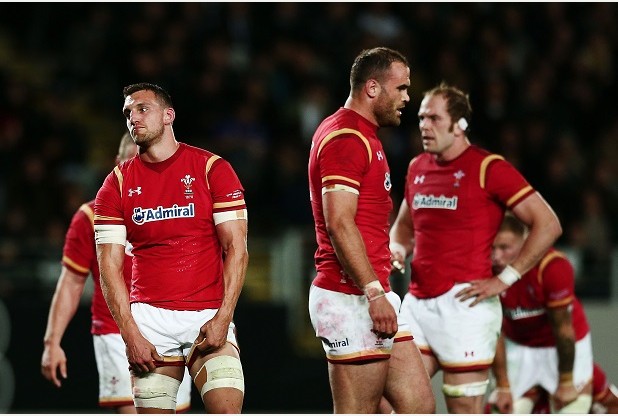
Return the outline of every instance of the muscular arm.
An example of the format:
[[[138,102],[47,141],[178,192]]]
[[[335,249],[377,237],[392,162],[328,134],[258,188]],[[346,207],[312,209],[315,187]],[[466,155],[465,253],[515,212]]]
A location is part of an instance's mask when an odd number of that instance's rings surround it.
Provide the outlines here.
[[[548,308],[548,315],[549,319],[555,339],[558,358],[558,368],[559,376],[558,387],[552,397],[554,401],[556,408],[559,409],[573,401],[577,398],[578,393],[573,383],[573,369],[575,357],[575,332],[572,323],[571,313],[568,307],[561,307],[559,308]]]
[[[378,279],[371,265],[366,253],[366,248],[354,219],[356,214],[358,196],[352,193],[343,191],[336,192],[328,192],[323,195],[324,216],[327,230],[338,258],[347,275],[351,277],[358,287],[362,289],[367,283]]]
[[[410,214],[409,206],[404,198],[403,200],[396,219],[389,233],[390,241],[401,244],[406,250],[406,255],[412,252],[414,245],[414,228]]]
[[[535,193],[524,200],[513,209],[513,214],[521,221],[529,227],[529,234],[518,256],[511,264],[521,275],[525,274],[540,261],[542,257],[562,233],[562,229],[559,221],[553,210],[541,196],[540,194]]]
[[[58,376],[58,370],[63,379],[67,378],[66,356],[60,345],[63,336],[69,323],[74,316],[78,307],[80,298],[84,289],[86,278],[74,272],[63,266],[52,300],[49,312],[46,330],[44,337],[44,350],[41,362],[41,369],[43,376],[57,387],[61,387],[61,382]]]
[[[236,306],[244,283],[249,257],[247,246],[247,237],[248,225],[246,220],[234,220],[221,223],[216,226],[217,234],[224,253],[223,271],[224,291],[222,303],[214,317],[203,325],[200,329],[200,333],[195,341],[196,348],[205,353],[212,353],[223,347],[226,343],[228,329],[233,317]]]
[[[356,214],[358,199],[357,195],[345,191],[327,192],[322,197],[326,228],[339,261],[347,275],[351,277],[357,286],[362,289],[370,282],[379,280],[368,258],[365,245],[360,232],[354,220]],[[373,322],[373,330],[377,335],[390,338],[396,334],[398,328],[396,313],[386,298],[382,297],[369,302],[369,313]]]
[[[556,214],[539,194],[535,193],[529,196],[516,206],[513,210],[515,216],[529,227],[530,232],[516,259],[509,265],[521,275],[527,272],[539,262],[543,256],[561,234],[562,229]],[[509,285],[494,275],[491,279],[484,279],[471,282],[471,286],[465,288],[455,295],[463,301],[473,297],[477,298],[470,304],[471,308],[485,299],[497,295],[507,289]]]
[[[127,357],[130,365],[137,372],[153,371],[155,367],[154,360],[162,358],[156,352],[155,347],[143,337],[132,315],[130,307],[129,296],[123,277],[123,265],[125,253],[123,244],[107,243],[109,244],[97,244],[97,255],[101,278],[101,288],[107,304],[114,319],[119,328],[122,337],[127,347]]]
[[[548,308],[548,315],[549,319],[555,339],[558,358],[558,370],[561,376],[561,380],[566,379],[571,381],[575,357],[575,332],[572,323],[571,313],[568,307],[562,307],[558,308]]]

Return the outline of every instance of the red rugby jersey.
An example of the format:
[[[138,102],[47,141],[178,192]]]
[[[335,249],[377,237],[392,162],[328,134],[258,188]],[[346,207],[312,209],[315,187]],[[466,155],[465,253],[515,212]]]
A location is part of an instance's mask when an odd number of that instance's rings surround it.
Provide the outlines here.
[[[555,346],[555,340],[546,310],[567,305],[571,308],[573,326],[575,331],[576,341],[581,339],[589,333],[589,326],[583,308],[574,293],[574,274],[573,267],[564,254],[552,248],[548,252],[537,265],[524,275],[500,296],[503,310],[503,331],[508,338],[517,343],[533,347],[544,347]]]
[[[180,310],[199,310],[207,308],[217,308],[221,305],[223,294],[223,252],[217,234],[213,217],[214,213],[240,210],[246,208],[243,188],[235,172],[228,162],[208,151],[180,143],[178,150],[167,160],[157,163],[146,163],[137,156],[117,166],[106,178],[96,197],[95,210],[95,224],[124,224],[127,230],[127,240],[133,244],[133,277],[130,301],[147,303],[157,307]]]
[[[66,234],[63,252],[62,263],[66,268],[79,275],[86,277],[91,273],[94,282],[91,309],[92,323],[91,334],[99,335],[120,332],[110,312],[102,293],[100,282],[100,276],[96,254],[93,223],[94,200],[82,205],[74,215]],[[132,260],[130,253],[126,251],[124,266],[124,278],[128,289],[130,289]]]
[[[405,196],[413,223],[415,244],[411,266],[412,279],[409,288],[410,293],[420,298],[432,298],[447,292],[456,283],[491,277],[491,245],[507,208],[511,209],[532,193],[533,189],[518,171],[500,156],[488,152],[476,146],[470,146],[456,159],[446,162],[439,162],[430,153],[422,153],[410,162],[406,179]]]
[[[358,191],[358,203],[355,221],[364,242],[369,260],[377,276],[385,290],[390,290],[388,277],[390,273],[389,228],[389,215],[392,209],[390,171],[382,145],[376,134],[378,127],[351,109],[340,108],[337,112],[325,119],[317,129],[313,137],[308,167],[310,195],[318,247],[315,254],[315,263],[317,275],[313,282],[318,287],[349,294],[363,294],[351,278],[346,275],[336,255],[326,230],[322,202],[322,188],[337,185],[344,185]]]

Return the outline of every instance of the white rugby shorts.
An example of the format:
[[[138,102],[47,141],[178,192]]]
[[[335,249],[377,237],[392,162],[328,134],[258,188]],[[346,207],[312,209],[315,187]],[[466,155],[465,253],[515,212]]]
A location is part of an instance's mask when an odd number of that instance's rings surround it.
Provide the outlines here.
[[[208,309],[196,311],[190,310],[171,310],[155,307],[145,303],[131,303],[131,312],[142,335],[155,346],[158,353],[164,357],[187,358],[194,341],[198,337],[201,326],[215,316],[217,309]],[[235,324],[231,322],[228,329],[227,340],[238,349],[235,331]]]
[[[538,385],[552,394],[557,390],[559,376],[558,369],[558,357],[556,347],[531,347],[518,344],[505,337],[505,343],[507,358],[508,377],[513,398],[516,399],[520,397],[533,386]],[[575,355],[573,371],[573,384],[579,392],[593,377],[593,353],[590,333],[575,343]]]
[[[395,339],[404,340],[411,337],[409,326],[398,314],[398,332],[394,338],[386,339],[379,338],[371,331],[373,324],[368,311],[368,301],[365,295],[352,295],[328,290],[312,285],[309,294],[309,309],[311,322],[317,337],[321,339],[328,361],[334,363],[355,362],[389,358]],[[396,311],[399,311],[401,300],[394,291],[386,293],[386,297]]]
[[[455,298],[455,294],[470,285],[468,283],[455,284],[448,292],[434,298],[419,299],[409,293],[405,294],[401,309],[401,314],[409,324],[416,344],[422,353],[435,356],[444,371],[457,372],[476,371],[489,368],[492,364],[501,327],[502,319],[502,308],[498,297],[493,297],[485,300],[473,307],[469,307],[474,298],[461,302],[459,298]]]

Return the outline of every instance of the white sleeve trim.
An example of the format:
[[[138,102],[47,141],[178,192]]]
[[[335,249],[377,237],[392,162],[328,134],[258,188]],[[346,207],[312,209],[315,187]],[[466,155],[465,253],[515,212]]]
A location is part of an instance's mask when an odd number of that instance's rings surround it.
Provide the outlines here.
[[[221,224],[221,223],[234,220],[248,220],[248,213],[246,207],[245,209],[239,210],[222,212],[213,214],[213,218],[215,225]]]
[[[94,225],[95,237],[96,244],[120,244],[124,246],[126,245],[126,227],[123,225]]]
[[[343,191],[349,192],[355,194],[355,195],[359,195],[359,191],[356,189],[352,187],[346,185],[340,184],[336,184],[332,185],[326,186],[322,188],[322,195],[323,195],[328,192]]]

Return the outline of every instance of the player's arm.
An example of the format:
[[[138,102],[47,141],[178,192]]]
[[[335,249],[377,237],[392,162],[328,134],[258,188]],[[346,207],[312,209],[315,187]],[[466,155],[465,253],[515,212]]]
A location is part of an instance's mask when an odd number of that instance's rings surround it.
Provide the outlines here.
[[[155,347],[143,337],[133,318],[130,308],[129,296],[123,276],[123,266],[125,253],[124,244],[120,244],[121,240],[126,242],[126,233],[115,243],[101,243],[97,240],[97,256],[101,278],[101,287],[104,297],[112,315],[119,328],[122,337],[127,347],[127,359],[132,368],[138,373],[152,371],[156,368],[154,361],[162,359],[156,352]],[[106,239],[103,233],[95,228],[98,239]]]
[[[209,353],[218,350],[226,344],[228,327],[233,318],[235,309],[244,283],[249,257],[247,242],[248,224],[246,210],[242,209],[233,214],[240,219],[222,222],[216,225],[217,234],[224,253],[223,269],[224,293],[222,303],[213,319],[205,323],[200,329],[200,333],[195,342],[197,347],[200,351]]]
[[[60,344],[67,327],[77,310],[87,277],[78,274],[63,266],[52,300],[50,307],[46,329],[44,337],[44,350],[41,362],[41,369],[43,376],[57,387],[61,387],[60,377],[66,380],[67,376],[67,360],[64,352]]]
[[[389,247],[391,251],[391,262],[395,268],[399,270],[403,273],[405,270],[405,260],[409,253],[413,252],[414,240],[414,226],[410,215],[409,206],[405,197],[402,201],[398,214],[389,232],[390,242]]]
[[[539,193],[533,193],[523,200],[513,208],[513,214],[529,227],[530,232],[517,258],[501,272],[499,276],[494,276],[490,279],[484,279],[471,282],[471,286],[465,288],[455,295],[463,301],[472,297],[476,297],[474,301],[470,303],[471,307],[488,298],[497,295],[505,290],[540,261],[543,256],[561,234],[562,230],[559,220],[552,209]]]
[[[352,278],[356,285],[368,294],[369,301],[369,312],[373,322],[373,331],[378,335],[384,337],[393,337],[398,329],[396,313],[388,301],[384,296],[370,294],[373,288],[366,286],[371,282],[379,281],[367,255],[366,248],[360,232],[354,220],[357,211],[358,197],[355,193],[339,190],[324,193],[322,197],[324,216],[327,231],[338,258],[346,274]]]
[[[495,405],[500,413],[512,413],[512,397],[507,372],[507,365],[506,352],[503,333],[501,333],[498,340],[494,360],[492,364],[492,369],[496,382],[496,400]]]
[[[549,320],[555,339],[558,358],[558,370],[559,376],[558,387],[554,395],[554,400],[556,400],[557,407],[560,408],[576,399],[578,394],[573,383],[573,371],[575,356],[575,331],[573,327],[571,313],[569,305],[552,308],[547,308]]]
[[[522,276],[538,263],[547,251],[555,242],[562,233],[562,229],[559,221],[554,211],[538,192],[529,196],[513,208],[513,214],[529,228],[529,234],[518,256],[510,265]]]

